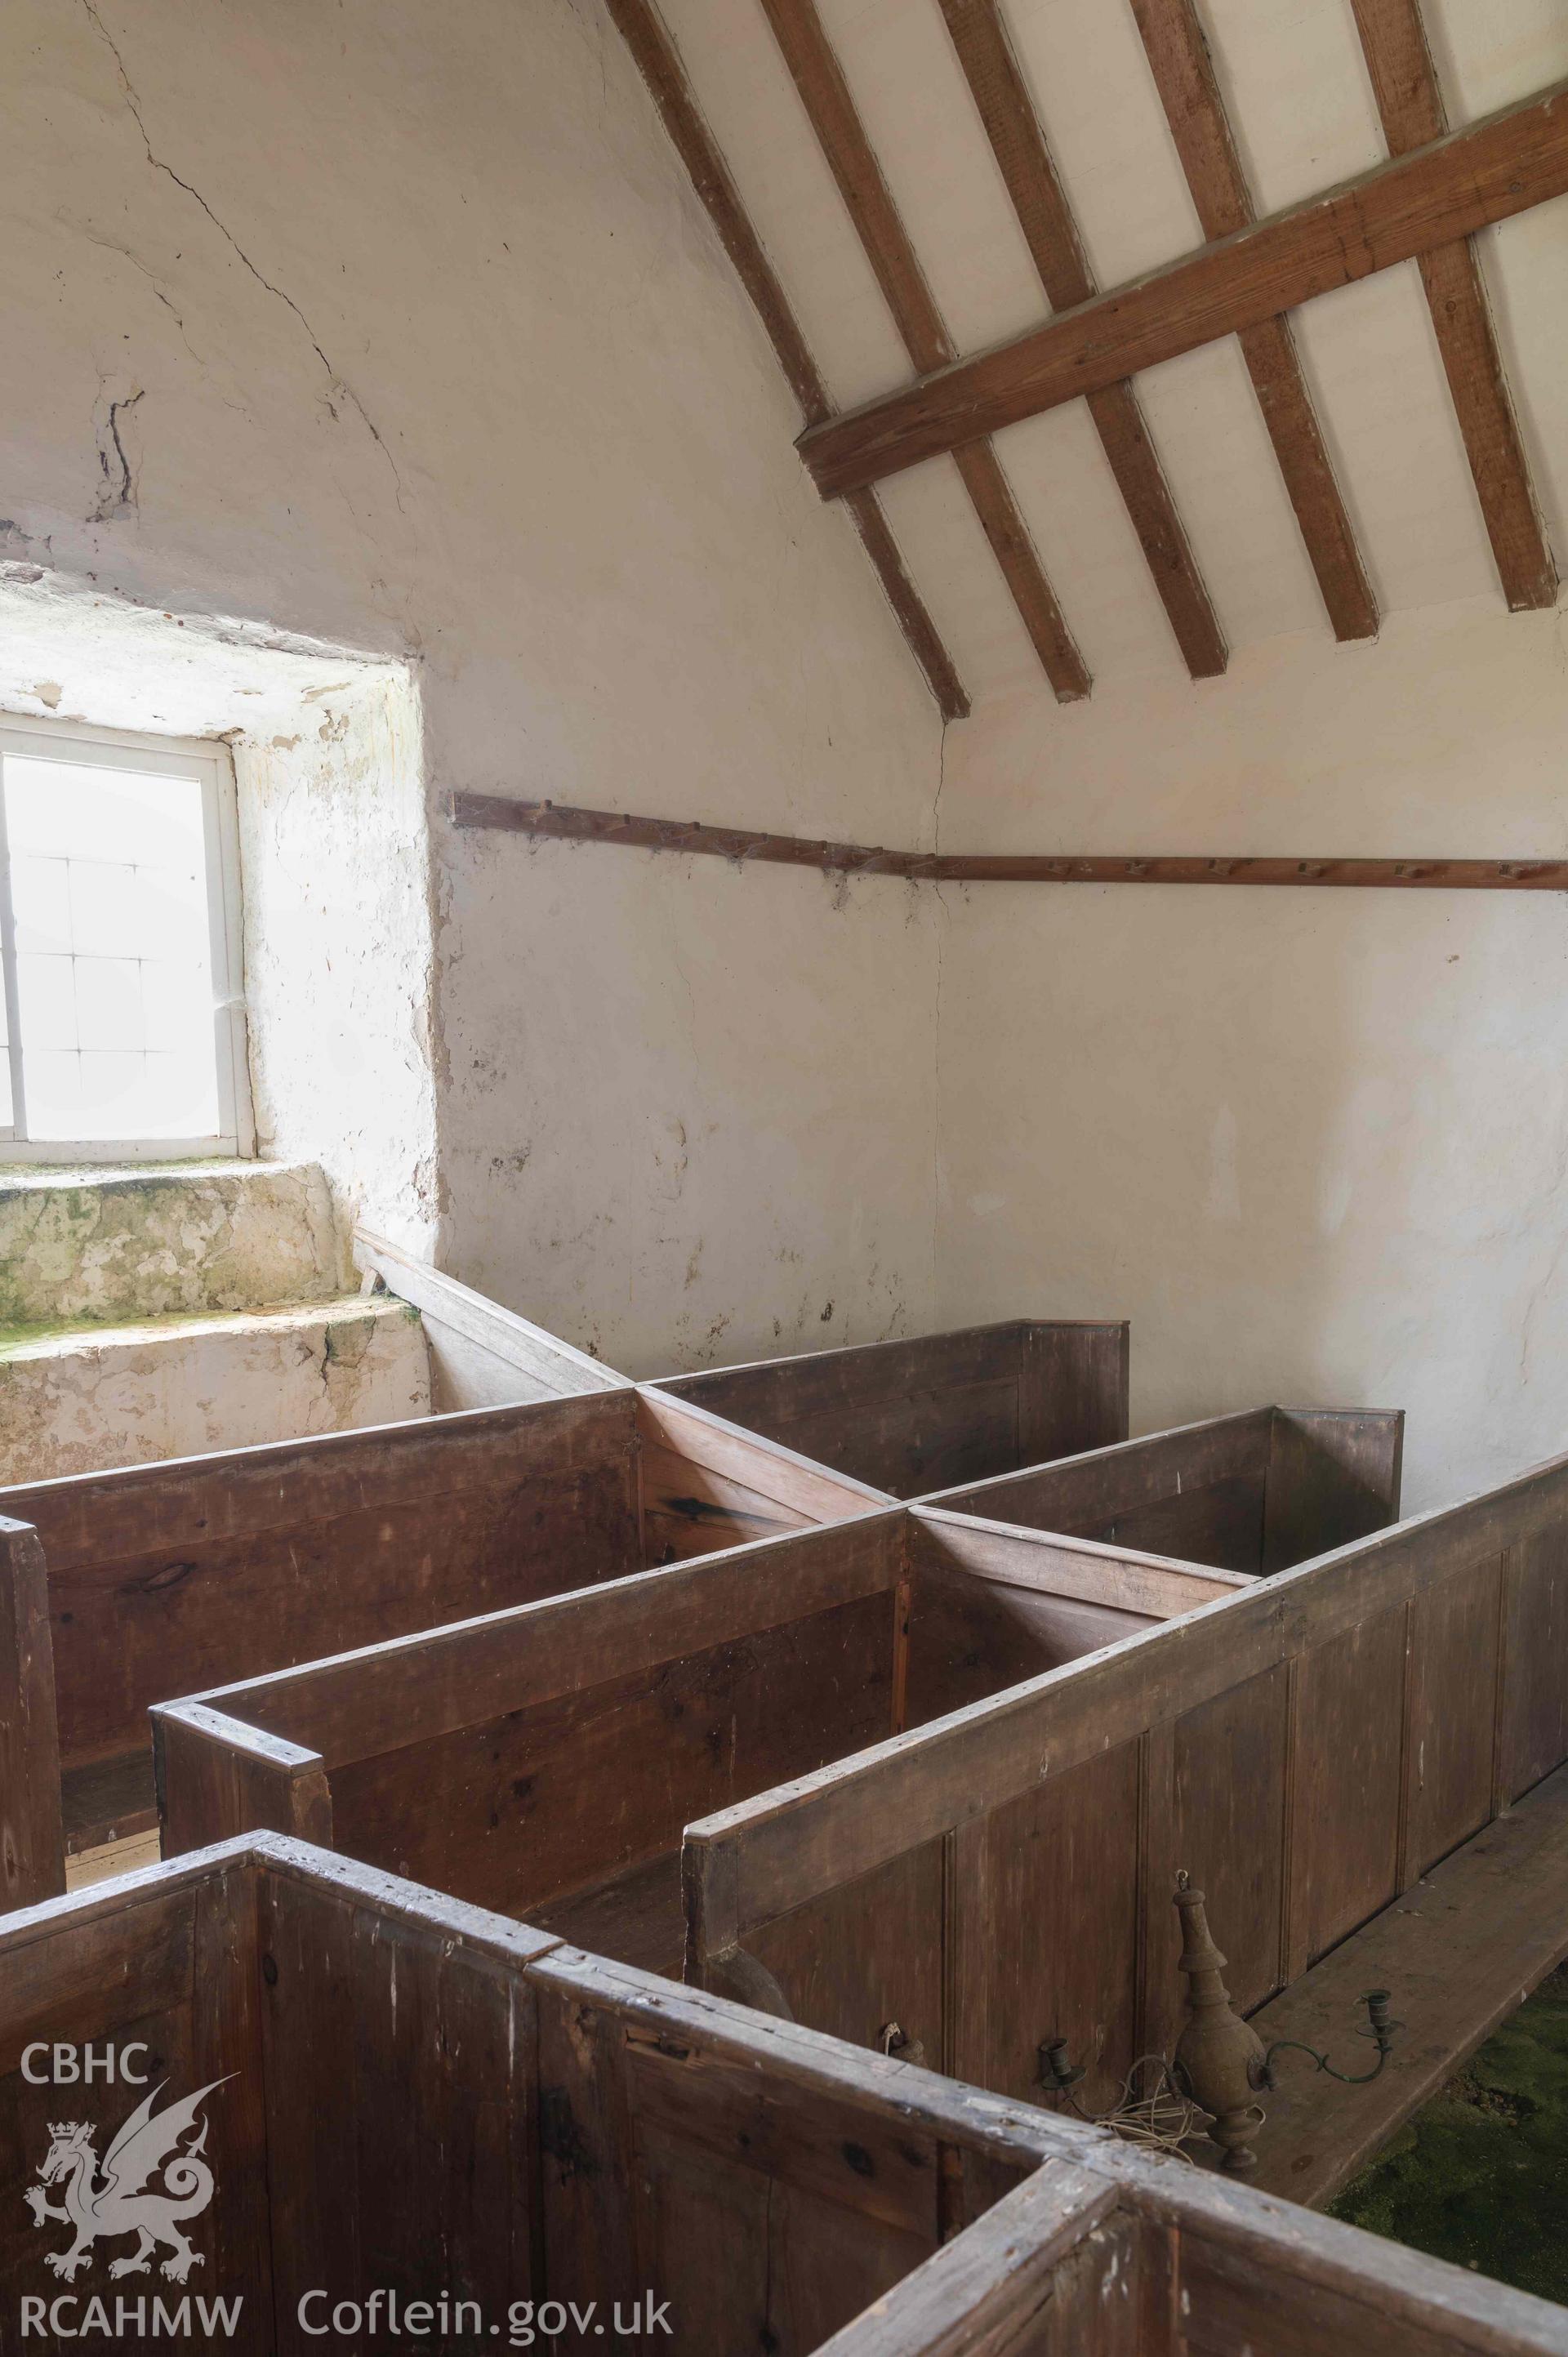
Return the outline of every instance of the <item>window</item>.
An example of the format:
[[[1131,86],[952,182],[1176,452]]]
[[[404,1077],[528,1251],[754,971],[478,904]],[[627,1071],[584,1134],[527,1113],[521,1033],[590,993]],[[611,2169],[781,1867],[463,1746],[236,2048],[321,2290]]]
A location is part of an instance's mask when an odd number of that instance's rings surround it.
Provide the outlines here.
[[[4,720],[0,737],[0,1157],[42,1160],[237,1153],[249,1148],[232,776],[225,748],[198,742],[114,737],[103,731]]]

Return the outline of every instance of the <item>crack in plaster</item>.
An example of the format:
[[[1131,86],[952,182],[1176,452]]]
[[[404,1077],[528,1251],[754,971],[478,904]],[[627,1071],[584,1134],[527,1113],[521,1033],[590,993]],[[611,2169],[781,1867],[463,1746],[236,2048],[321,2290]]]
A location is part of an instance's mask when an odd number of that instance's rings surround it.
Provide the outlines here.
[[[249,273],[264,290],[285,306],[295,315],[328,375],[331,387],[350,404],[385,458],[393,481],[395,496],[400,511],[405,512],[402,478],[395,458],[360,397],[332,365],[301,306],[282,287],[263,274],[202,194],[154,150],[136,91],[129,78],[119,47],[104,24],[94,0],[81,0],[84,11],[113,58],[127,107],[141,136],[150,167],[165,175],[197,203]],[[336,422],[339,413],[328,395],[326,405]]]
[[[119,421],[122,413],[135,407],[145,397],[145,388],[138,387],[133,393],[109,402],[105,426],[99,441],[98,456],[104,484],[89,522],[102,522],[137,508],[136,477],[121,437]],[[113,468],[118,465],[119,480],[116,484]]]

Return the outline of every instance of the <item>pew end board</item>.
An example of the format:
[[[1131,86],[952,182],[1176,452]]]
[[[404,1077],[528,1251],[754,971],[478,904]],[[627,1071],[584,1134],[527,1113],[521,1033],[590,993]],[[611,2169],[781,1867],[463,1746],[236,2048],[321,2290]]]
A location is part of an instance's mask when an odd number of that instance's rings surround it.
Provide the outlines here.
[[[17,1794],[18,1829],[0,1853],[16,1862],[0,1899],[14,1907],[61,1888],[64,1857],[150,1828],[157,1822],[145,1714],[158,1701],[471,1615],[707,1554],[768,1533],[804,1529],[886,1508],[885,1496],[683,1402],[646,1394],[619,1380],[588,1392],[0,1491],[0,1727],[27,1725],[6,1789]]]
[[[1124,1440],[1128,1431],[1129,1329],[1125,1321],[1014,1320],[894,1341],[849,1347],[658,1379],[651,1388],[696,1404],[901,1499]]]

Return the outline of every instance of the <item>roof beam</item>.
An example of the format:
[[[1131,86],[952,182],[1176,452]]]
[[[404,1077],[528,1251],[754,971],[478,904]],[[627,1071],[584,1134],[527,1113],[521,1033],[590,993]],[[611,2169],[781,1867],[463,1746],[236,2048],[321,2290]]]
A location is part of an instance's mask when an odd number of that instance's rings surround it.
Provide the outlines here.
[[[1511,611],[1548,608],[1556,602],[1557,574],[1537,503],[1496,339],[1478,259],[1472,242],[1466,238],[1423,252],[1418,260],[1435,334],[1501,583]],[[1446,127],[1445,113],[1417,0],[1350,0],[1390,152],[1397,156],[1442,136]]]
[[[1007,343],[954,362],[803,434],[800,447],[824,496],[839,496],[1244,328],[1568,191],[1568,80],[1323,195],[1266,219],[1068,312]]]
[[[715,143],[698,108],[673,43],[650,0],[608,0],[610,12],[649,89],[662,122],[768,334],[809,426],[832,414],[826,387]],[[881,582],[902,633],[945,718],[962,718],[972,708],[958,673],[905,567],[875,492],[867,489],[849,495],[845,505]]]
[[[1337,639],[1346,642],[1376,636],[1380,616],[1303,373],[1288,319],[1278,315],[1240,331],[1239,340],[1308,556]],[[1256,213],[1194,0],[1132,0],[1132,6],[1205,238],[1221,240],[1251,225]]]
[[[951,342],[812,0],[762,0],[762,5],[830,170],[913,364],[922,371],[940,369],[956,357]],[[1044,670],[1059,701],[1075,701],[1088,694],[1091,683],[995,453],[983,438],[971,435],[954,454],[961,479]]]
[[[1075,222],[995,0],[938,0],[943,17],[1048,301],[1059,312],[1090,298],[1096,291]],[[1091,394],[1087,405],[1181,651],[1194,677],[1221,674],[1228,662],[1225,641],[1133,388],[1126,381]]]

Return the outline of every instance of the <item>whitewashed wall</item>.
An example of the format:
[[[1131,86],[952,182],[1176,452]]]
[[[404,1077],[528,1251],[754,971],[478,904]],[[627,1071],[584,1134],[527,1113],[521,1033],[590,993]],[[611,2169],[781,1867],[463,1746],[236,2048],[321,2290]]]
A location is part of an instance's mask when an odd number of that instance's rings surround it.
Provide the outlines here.
[[[456,787],[908,841],[936,792],[939,722],[845,519],[818,502],[789,447],[798,421],[768,348],[607,19],[569,1],[256,0],[27,0],[0,24],[0,101],[9,193],[0,300],[27,330],[0,343],[0,537],[20,589],[68,574],[178,617],[221,615],[413,664],[431,811]],[[356,1056],[341,995],[317,1002],[321,1070],[291,1081],[279,1058],[308,1054],[320,928],[297,974],[257,963],[263,1125],[290,1152],[315,1114],[338,1121],[351,1192],[403,1133],[413,1194],[400,1206],[406,1235],[424,1225],[449,1266],[565,1335],[637,1367],[931,1322],[930,920],[884,894],[868,918],[812,879],[655,870],[642,855],[531,853],[510,838],[452,838],[436,820],[432,890],[440,937],[423,1045],[418,941],[374,1051],[396,1088],[400,1050],[433,1056],[433,1148],[414,1085],[403,1121],[338,1118],[330,1053]],[[323,838],[316,899],[330,911],[392,906],[345,867],[404,841],[406,813],[366,791]],[[10,689],[16,709],[73,709],[57,669],[38,671],[54,702]],[[274,776],[263,741],[248,772],[275,801],[311,787]],[[310,896],[274,862],[266,906]]]
[[[1015,1307],[1133,1317],[1133,1417],[1141,1429],[1266,1399],[1407,1407],[1407,1499],[1434,1503],[1568,1448],[1568,900],[1558,895],[988,886],[948,899],[941,1030],[942,1317],[999,1315]],[[1509,617],[1480,605],[1390,620],[1379,647],[1348,651],[1297,638],[1248,652],[1224,682],[1079,707],[1063,727],[1000,703],[949,747],[976,848],[1568,856],[1568,614]]]

